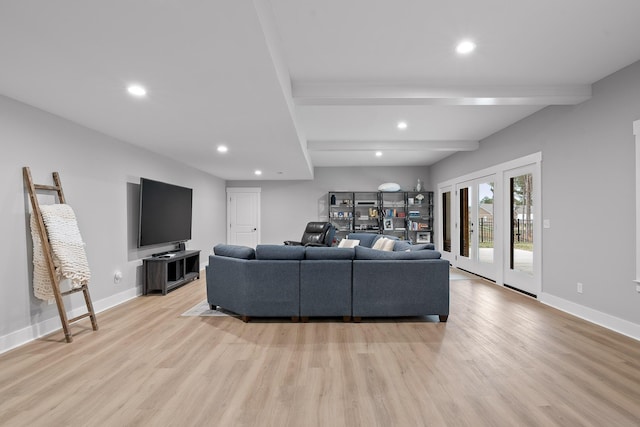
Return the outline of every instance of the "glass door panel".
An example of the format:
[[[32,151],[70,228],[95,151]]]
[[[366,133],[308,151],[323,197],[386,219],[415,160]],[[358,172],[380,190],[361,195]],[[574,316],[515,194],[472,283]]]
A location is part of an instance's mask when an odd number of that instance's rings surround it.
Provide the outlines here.
[[[532,165],[511,170],[505,173],[504,182],[507,201],[505,212],[506,220],[504,226],[505,249],[504,258],[504,284],[535,296],[539,294],[541,286],[540,282],[539,247],[540,231],[538,225],[540,221],[538,203],[539,197],[539,165]]]
[[[457,236],[458,240],[456,266],[463,269],[487,278],[495,279],[496,273],[494,254],[494,208],[493,203],[494,175],[476,179],[458,184],[457,189],[457,211],[458,231]]]
[[[446,252],[451,252],[452,238],[452,225],[451,216],[452,212],[451,191],[446,191],[442,193],[442,241],[443,243],[442,250]]]
[[[533,276],[533,259],[534,245],[533,222],[533,174],[529,173],[516,176],[510,178],[510,211],[511,215],[510,246],[510,269],[519,271],[528,275]]]
[[[472,250],[473,224],[472,205],[472,187],[462,187],[458,189],[459,199],[459,243],[460,241],[459,250],[459,255],[468,258],[472,258],[473,253]]]
[[[492,180],[478,183],[478,216],[477,223],[478,245],[478,258],[479,262],[487,264],[494,264],[494,184]]]

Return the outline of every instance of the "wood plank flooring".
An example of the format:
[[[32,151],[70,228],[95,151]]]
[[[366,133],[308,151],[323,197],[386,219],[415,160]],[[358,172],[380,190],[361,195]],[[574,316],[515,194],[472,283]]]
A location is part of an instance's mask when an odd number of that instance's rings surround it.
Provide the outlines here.
[[[287,320],[256,320],[246,324],[234,317],[180,317],[181,313],[206,298],[202,279],[167,294],[140,297],[98,315],[100,330],[93,333],[88,319],[73,326],[74,342],[66,345],[62,331],[0,355],[0,426],[551,426],[640,426],[640,343],[541,304],[525,296],[479,279],[451,281],[451,313],[446,324],[433,319],[365,320],[360,323],[343,323],[341,319],[313,319],[308,323],[292,323]]]

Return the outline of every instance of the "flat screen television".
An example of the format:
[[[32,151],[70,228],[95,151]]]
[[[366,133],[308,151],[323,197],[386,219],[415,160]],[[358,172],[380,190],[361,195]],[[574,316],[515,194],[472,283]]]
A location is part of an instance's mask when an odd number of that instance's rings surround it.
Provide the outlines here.
[[[138,247],[174,243],[180,243],[191,239],[192,217],[192,189],[145,178],[140,178],[140,194]]]

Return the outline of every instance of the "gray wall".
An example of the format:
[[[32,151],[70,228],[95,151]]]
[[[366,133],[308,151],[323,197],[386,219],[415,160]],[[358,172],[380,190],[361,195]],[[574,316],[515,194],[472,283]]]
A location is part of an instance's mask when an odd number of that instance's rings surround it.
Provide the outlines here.
[[[415,186],[418,178],[422,179],[427,187],[428,167],[334,167],[315,168],[313,181],[228,181],[228,187],[261,187],[261,219],[262,225],[261,242],[267,244],[281,244],[285,240],[299,240],[307,223],[311,221],[327,220],[328,191],[376,191],[380,184],[388,182],[398,183],[403,190],[412,190]]]
[[[429,181],[434,186],[441,182],[538,151],[542,151],[542,217],[551,220],[551,229],[543,229],[542,256],[542,287],[543,293],[583,307],[640,325],[640,294],[635,291],[635,200],[635,142],[632,126],[633,121],[640,119],[640,61],[594,84],[592,99],[579,105],[549,107],[482,141],[477,151],[455,154],[431,167]],[[584,283],[584,294],[576,293],[576,282]]]
[[[262,243],[280,243],[284,240],[300,238],[306,222],[326,218],[327,191],[335,190],[372,191],[385,182],[398,182],[405,191],[413,188],[418,177],[424,180],[427,189],[436,190],[437,183],[535,152],[542,151],[543,217],[551,219],[552,228],[543,230],[542,286],[545,294],[640,325],[640,295],[634,291],[635,251],[634,141],[631,122],[640,118],[640,63],[636,63],[593,85],[593,99],[577,106],[547,108],[484,140],[477,151],[456,154],[431,167],[316,168],[314,181],[237,181],[226,183],[231,187],[262,187]],[[163,247],[141,251],[135,248],[137,188],[140,175],[194,188],[194,238],[187,247],[203,250],[202,264],[213,244],[226,241],[224,181],[0,95],[0,143],[2,147],[0,201],[2,208],[0,230],[6,241],[0,250],[0,264],[4,282],[0,292],[0,351],[59,326],[55,306],[36,300],[31,289],[31,246],[27,215],[28,199],[23,185],[21,166],[30,166],[37,182],[49,182],[51,171],[60,171],[66,196],[77,214],[93,276],[91,287],[93,300],[98,310],[120,302],[139,293],[141,258]],[[125,273],[121,284],[112,283],[115,270]],[[576,294],[577,281],[584,283],[584,294]],[[72,299],[70,309],[82,306],[78,299]]]
[[[67,202],[74,208],[83,238],[92,275],[90,286],[94,306],[98,309],[116,304],[139,293],[141,282],[140,271],[141,259],[150,254],[170,247],[158,247],[142,250],[136,249],[138,188],[141,176],[194,188],[193,240],[186,247],[203,250],[202,265],[206,264],[209,251],[213,243],[225,239],[224,218],[226,214],[224,181],[157,155],[80,126],[22,103],[0,96],[0,142],[2,149],[0,160],[0,202],[2,206],[0,228],[4,241],[0,248],[0,270],[3,276],[0,291],[0,351],[60,325],[55,307],[34,298],[32,288],[31,239],[26,212],[31,209],[22,176],[22,165],[30,167],[36,183],[52,183],[51,172],[59,171]],[[69,310],[84,307],[79,298],[72,298]],[[124,278],[119,284],[114,284],[113,275],[116,270],[122,271]]]

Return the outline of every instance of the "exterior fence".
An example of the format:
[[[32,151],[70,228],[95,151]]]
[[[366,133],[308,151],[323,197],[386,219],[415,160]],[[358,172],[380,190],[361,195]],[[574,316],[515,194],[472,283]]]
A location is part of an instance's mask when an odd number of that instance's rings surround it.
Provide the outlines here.
[[[513,238],[514,242],[533,243],[533,220],[526,220],[516,219],[513,223]]]
[[[513,234],[514,242],[533,243],[533,220],[526,220],[516,219],[513,223]],[[493,218],[480,218],[479,221],[478,234],[479,243],[489,243],[494,241],[494,225]]]
[[[493,218],[480,218],[479,221],[479,236],[478,234],[479,243],[488,243],[494,241],[494,225]]]

